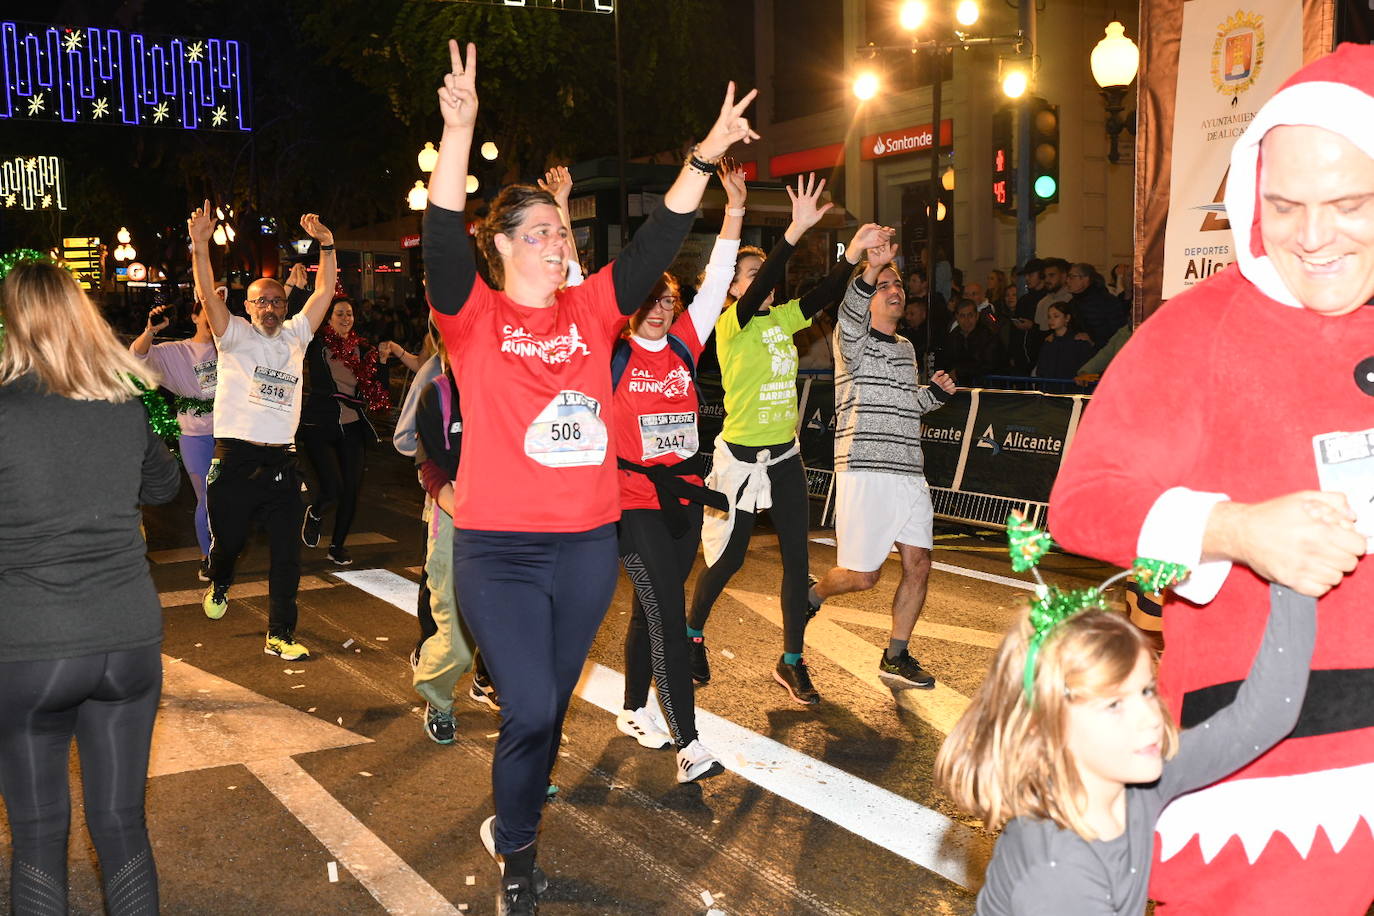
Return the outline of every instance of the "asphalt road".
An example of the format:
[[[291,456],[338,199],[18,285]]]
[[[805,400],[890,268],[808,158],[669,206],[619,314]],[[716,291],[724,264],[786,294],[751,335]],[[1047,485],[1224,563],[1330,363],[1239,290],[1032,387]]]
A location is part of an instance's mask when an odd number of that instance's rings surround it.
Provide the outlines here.
[[[890,562],[874,591],[833,599],[809,627],[807,658],[824,701],[815,708],[796,706],[770,677],[782,642],[777,602],[780,568],[775,538],[761,527],[746,565],[717,605],[707,631],[715,678],[696,693],[703,740],[728,767],[726,774],[693,786],[676,784],[673,752],[645,750],[614,729],[630,589],[623,577],[567,720],[564,748],[553,778],[561,791],[547,807],[538,850],[553,883],[540,908],[544,914],[968,914],[993,838],[943,800],[930,783],[933,755],[987,670],[1000,635],[1017,615],[1026,577],[1011,572],[1000,537],[939,528],[930,596],[910,650],[940,681],[936,691],[899,690],[876,676],[898,568]],[[349,546],[357,562],[345,572],[328,562],[323,549],[305,550],[298,636],[315,654],[309,661],[287,662],[261,653],[266,617],[266,545],[257,537],[243,559],[227,616],[212,622],[200,611],[189,485],[177,503],[145,513],[151,566],[166,612],[164,702],[155,739],[147,807],[165,914],[492,914],[498,874],[477,840],[477,827],[491,811],[489,768],[498,721],[493,713],[459,697],[457,743],[442,748],[426,738],[407,658],[418,632],[412,606],[422,547],[418,489],[406,462],[380,446],[370,453],[364,498]],[[101,912],[97,870],[75,793],[70,869],[72,913]],[[1101,581],[1111,570],[1075,557],[1052,555],[1041,565],[1051,579],[1078,585]],[[810,567],[819,574],[835,562],[829,531],[816,529]],[[0,832],[0,857],[9,858],[8,829]],[[8,895],[7,869],[0,869],[0,900]]]

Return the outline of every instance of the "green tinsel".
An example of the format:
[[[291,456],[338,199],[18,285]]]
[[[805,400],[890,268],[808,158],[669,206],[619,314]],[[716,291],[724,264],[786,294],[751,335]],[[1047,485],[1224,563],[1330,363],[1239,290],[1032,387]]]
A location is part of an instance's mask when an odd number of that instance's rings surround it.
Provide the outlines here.
[[[174,399],[174,406],[177,413],[184,412],[197,417],[206,415],[213,411],[214,403],[214,398],[205,399],[178,395]]]
[[[1173,563],[1142,557],[1137,557],[1132,565],[1132,576],[1145,593],[1161,592],[1188,577],[1189,569],[1181,564]]]
[[[175,441],[182,433],[174,410],[167,400],[158,389],[150,389],[134,376],[129,376],[140,392],[140,399],[144,404],[150,427],[161,439]]]
[[[1028,702],[1032,701],[1037,656],[1042,645],[1053,630],[1066,620],[1085,610],[1105,607],[1102,593],[1098,588],[1062,590],[1054,586],[1049,586],[1040,591],[1038,599],[1031,604],[1029,615],[1034,632],[1029,642],[1024,671],[1024,692]]]
[[[20,248],[11,251],[0,256],[0,280],[1,282],[18,263],[30,261],[48,262],[52,260],[44,253],[34,249]]]
[[[1014,512],[1007,517],[1007,533],[1013,571],[1023,572],[1036,566],[1041,558],[1054,546],[1051,536],[1046,532],[1035,528],[1018,513]]]

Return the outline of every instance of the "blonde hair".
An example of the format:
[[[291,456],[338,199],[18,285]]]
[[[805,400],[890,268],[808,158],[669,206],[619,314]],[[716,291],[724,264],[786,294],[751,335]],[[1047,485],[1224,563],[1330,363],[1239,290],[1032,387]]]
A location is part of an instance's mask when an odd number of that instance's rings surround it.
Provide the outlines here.
[[[0,385],[7,384],[32,371],[43,388],[53,394],[76,400],[125,401],[141,394],[132,378],[138,378],[147,388],[155,388],[159,380],[150,366],[135,358],[121,342],[70,272],[54,263],[30,262],[17,264],[0,285],[0,313],[5,329],[0,351]]]
[[[1143,652],[1151,649],[1143,634],[1123,616],[1112,611],[1088,610],[1069,618],[1049,635],[1038,653],[1032,701],[1028,701],[1023,686],[1025,660],[1032,630],[1028,617],[1006,634],[991,669],[968,708],[939,750],[935,766],[935,782],[957,805],[981,818],[993,830],[1013,817],[1026,816],[1047,819],[1090,840],[1098,838],[1082,817],[1087,798],[1072,755],[1067,747],[1068,704],[1110,693],[1130,676]],[[1166,760],[1177,750],[1178,731],[1162,699],[1158,699],[1165,724],[1161,750]]]

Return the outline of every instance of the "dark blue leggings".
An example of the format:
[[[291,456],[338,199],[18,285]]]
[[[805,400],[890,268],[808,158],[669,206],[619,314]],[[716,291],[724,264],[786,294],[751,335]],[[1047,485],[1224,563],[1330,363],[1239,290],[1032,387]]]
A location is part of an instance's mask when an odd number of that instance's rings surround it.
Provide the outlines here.
[[[13,836],[10,894],[13,913],[49,916],[67,913],[67,854],[70,814],[68,753],[75,736],[81,763],[86,819],[100,862],[108,914],[155,914],[159,911],[157,877],[145,825],[144,804],[151,735],[161,693],[160,646],[154,645],[138,649],[55,660],[0,663],[0,684],[4,684],[0,713],[0,783]]]
[[[535,842],[551,770],[557,759],[564,716],[595,636],[613,596],[618,572],[616,528],[612,523],[583,533],[495,532],[457,529],[453,541],[453,576],[458,600],[500,698],[502,721],[492,766],[496,848],[502,855],[518,851]]]

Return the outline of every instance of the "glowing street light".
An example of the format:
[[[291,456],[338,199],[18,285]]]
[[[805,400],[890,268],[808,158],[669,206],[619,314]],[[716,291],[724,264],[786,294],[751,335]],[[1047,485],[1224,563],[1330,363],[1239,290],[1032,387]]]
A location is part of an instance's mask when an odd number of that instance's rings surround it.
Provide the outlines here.
[[[902,28],[909,31],[914,31],[922,25],[927,17],[928,11],[926,4],[920,0],[908,0],[901,7],[899,11],[899,23]]]
[[[878,92],[880,85],[878,75],[872,71],[864,71],[858,75],[853,84],[853,92],[860,101],[867,101],[873,98]]]
[[[466,193],[471,194],[476,193],[480,185],[479,179],[474,174],[469,174],[466,179]]]
[[[492,141],[485,141],[480,148],[480,153],[483,158],[490,161],[498,158],[499,152],[497,145]]]
[[[1017,99],[1022,97],[1028,89],[1028,79],[1024,70],[1018,69],[1011,69],[1006,72],[1003,78],[1001,86],[1004,95],[1012,99]]]
[[[423,181],[417,180],[412,188],[407,195],[407,201],[408,205],[411,210],[420,211],[426,209],[428,200],[428,192]]]
[[[131,235],[127,227],[121,226],[116,235],[117,241],[122,245],[131,243]]]
[[[1091,53],[1090,64],[1095,81],[1103,88],[1128,85],[1135,79],[1139,62],[1139,49],[1133,41],[1125,36],[1123,23],[1115,21],[1105,27],[1106,37],[1099,41]]]
[[[438,152],[432,142],[427,141],[422,150],[417,154],[417,159],[420,170],[425,173],[431,173],[436,166],[438,159]]]
[[[980,12],[977,3],[972,0],[962,0],[956,8],[955,15],[957,21],[964,26],[972,26],[977,22]]]

